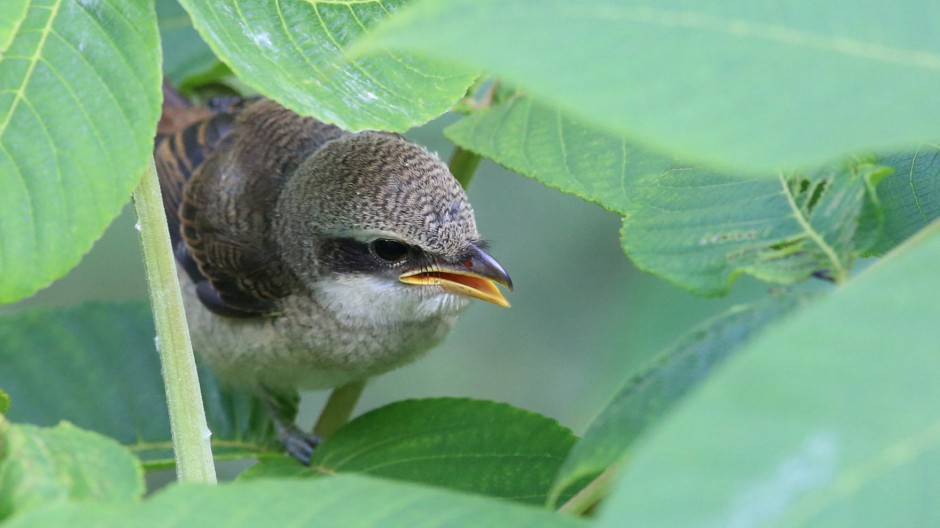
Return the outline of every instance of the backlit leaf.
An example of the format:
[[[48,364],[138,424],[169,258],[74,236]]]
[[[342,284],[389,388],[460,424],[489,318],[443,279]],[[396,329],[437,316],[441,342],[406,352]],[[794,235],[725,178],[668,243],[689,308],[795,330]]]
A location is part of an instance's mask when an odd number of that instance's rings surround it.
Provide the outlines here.
[[[474,70],[443,61],[417,59],[402,53],[380,53],[372,57],[353,60],[347,58],[344,48],[356,38],[368,32],[379,21],[392,15],[407,0],[347,0],[329,1],[307,0],[228,0],[211,2],[180,0],[194,20],[195,26],[220,58],[244,81],[261,93],[302,114],[309,115],[351,130],[374,128],[403,131],[441,115],[464,94],[477,75]]]
[[[0,56],[0,190],[0,303],[12,302],[33,293],[69,271],[121,210],[150,158],[160,99],[160,68],[159,41],[152,3],[142,0],[31,0],[26,15],[13,31],[12,40]],[[2,19],[9,14],[5,2]]]
[[[171,526],[216,526],[253,528],[259,526],[315,526],[325,528],[488,528],[496,527],[531,528],[573,528],[589,526],[585,521],[531,507],[418,486],[411,484],[347,475],[309,481],[264,480],[219,486],[191,485],[173,486],[140,504],[90,505],[68,505],[29,512],[12,520],[6,528],[69,526],[75,528],[131,525],[138,528],[167,528]]]
[[[684,159],[765,174],[783,167],[812,167],[859,151],[903,148],[937,138],[940,109],[940,35],[933,28],[940,15],[940,3],[930,0],[895,2],[860,0],[834,3],[792,0],[784,4],[768,0],[652,1],[592,0],[425,0],[402,12],[356,43],[352,51],[360,55],[388,49],[469,65],[503,78],[540,100],[668,154],[677,153]]]

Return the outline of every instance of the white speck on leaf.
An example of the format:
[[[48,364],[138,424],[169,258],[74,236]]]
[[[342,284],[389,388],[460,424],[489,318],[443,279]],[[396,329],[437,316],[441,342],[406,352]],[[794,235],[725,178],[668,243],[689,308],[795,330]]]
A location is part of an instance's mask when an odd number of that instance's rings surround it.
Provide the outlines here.
[[[772,472],[756,482],[732,501],[726,518],[714,524],[734,528],[742,528],[762,526],[780,518],[793,503],[801,499],[808,493],[818,489],[830,483],[834,477],[839,456],[839,440],[833,431],[819,431],[805,439],[795,452],[782,460]]]
[[[271,40],[270,35],[266,32],[260,32],[249,35],[250,37],[255,44],[261,47],[268,49],[273,49],[273,44]]]

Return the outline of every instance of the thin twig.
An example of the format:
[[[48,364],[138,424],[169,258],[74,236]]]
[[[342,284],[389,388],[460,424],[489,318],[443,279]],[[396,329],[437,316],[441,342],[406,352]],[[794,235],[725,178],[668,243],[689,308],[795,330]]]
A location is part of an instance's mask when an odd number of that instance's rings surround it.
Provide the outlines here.
[[[313,430],[314,434],[324,439],[331,436],[348,421],[368,380],[360,380],[348,383],[333,390],[316,423]]]

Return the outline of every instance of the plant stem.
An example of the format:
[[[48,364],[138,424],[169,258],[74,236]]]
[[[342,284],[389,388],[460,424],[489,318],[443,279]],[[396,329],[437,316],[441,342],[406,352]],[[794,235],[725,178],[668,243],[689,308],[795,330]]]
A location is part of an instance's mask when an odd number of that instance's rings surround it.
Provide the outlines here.
[[[609,467],[578,492],[562,505],[556,511],[568,513],[580,516],[598,504],[607,494],[613,484],[612,480],[618,473],[617,468]]]
[[[324,439],[328,438],[347,422],[368,380],[358,380],[339,387],[333,390],[313,429],[314,434]]]
[[[145,266],[157,334],[156,343],[160,357],[167,398],[178,480],[182,482],[217,482],[209,438],[210,434],[206,421],[198,378],[182,301],[156,169],[151,161],[133,195],[138,219]]]
[[[465,190],[467,189],[475,171],[481,160],[481,156],[475,153],[457,146],[452,154],[448,164],[451,172]]]

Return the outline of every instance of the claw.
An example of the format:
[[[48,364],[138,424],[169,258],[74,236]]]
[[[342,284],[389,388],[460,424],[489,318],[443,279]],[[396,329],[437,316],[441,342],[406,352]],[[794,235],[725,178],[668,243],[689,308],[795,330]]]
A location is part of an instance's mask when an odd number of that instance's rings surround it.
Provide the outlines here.
[[[304,432],[291,423],[291,427],[283,429],[278,426],[278,437],[288,454],[296,458],[305,465],[309,465],[314,449],[321,443],[321,439],[315,435]]]
[[[305,465],[309,465],[313,450],[323,441],[316,435],[304,432],[294,423],[294,417],[296,413],[297,394],[281,394],[265,389],[262,393],[263,399],[272,417],[278,438],[288,454],[296,458]]]

